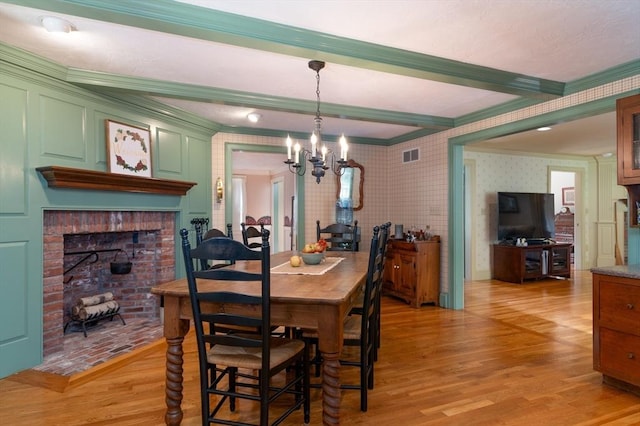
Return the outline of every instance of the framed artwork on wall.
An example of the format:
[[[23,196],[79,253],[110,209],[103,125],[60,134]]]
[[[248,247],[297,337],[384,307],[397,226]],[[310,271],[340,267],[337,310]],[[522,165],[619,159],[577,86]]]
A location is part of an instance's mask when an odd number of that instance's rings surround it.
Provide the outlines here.
[[[107,156],[108,172],[113,173],[146,177],[151,177],[151,139],[150,130],[115,121],[107,119],[105,122],[107,145]]]
[[[575,205],[575,188],[573,187],[565,187],[563,188],[562,189],[562,204],[565,205]]]

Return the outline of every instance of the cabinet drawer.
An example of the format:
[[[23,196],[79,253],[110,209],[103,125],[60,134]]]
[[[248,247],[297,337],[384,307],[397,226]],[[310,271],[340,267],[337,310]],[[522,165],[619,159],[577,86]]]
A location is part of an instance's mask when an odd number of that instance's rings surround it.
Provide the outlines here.
[[[600,302],[599,321],[600,325],[616,330],[640,336],[640,286],[629,285],[603,280],[600,283]]]
[[[600,368],[602,373],[635,385],[640,387],[640,337],[619,332],[605,328],[600,328]]]

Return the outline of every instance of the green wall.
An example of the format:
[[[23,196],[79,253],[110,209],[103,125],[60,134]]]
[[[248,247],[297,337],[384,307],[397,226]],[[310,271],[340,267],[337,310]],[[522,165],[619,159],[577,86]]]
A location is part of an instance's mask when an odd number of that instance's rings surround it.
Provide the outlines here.
[[[215,131],[206,121],[176,110],[153,108],[153,103],[147,100],[124,100],[111,93],[94,93],[59,80],[63,73],[56,65],[32,58],[27,53],[13,52],[0,58],[0,325],[0,377],[40,364],[42,360],[43,249],[42,232],[44,210],[118,210],[177,211],[177,228],[189,226],[192,217],[211,217],[212,201],[211,160],[211,137]],[[150,129],[151,136],[152,176],[158,178],[197,182],[195,186],[184,196],[48,188],[46,182],[36,171],[36,167],[53,165],[92,170],[107,171],[104,122],[106,118]],[[180,246],[176,238],[176,268],[178,275],[182,270]]]

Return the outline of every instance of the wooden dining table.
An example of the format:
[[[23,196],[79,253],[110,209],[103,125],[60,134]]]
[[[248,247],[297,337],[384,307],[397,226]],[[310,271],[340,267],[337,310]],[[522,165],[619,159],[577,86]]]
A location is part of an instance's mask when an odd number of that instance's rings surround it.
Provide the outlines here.
[[[339,359],[343,345],[343,322],[365,284],[368,260],[368,252],[327,252],[326,256],[343,258],[330,269],[320,274],[305,274],[313,269],[306,264],[297,268],[286,268],[289,273],[276,273],[272,269],[289,261],[294,252],[281,252],[271,256],[271,310],[272,324],[280,326],[297,327],[317,330],[319,349],[324,359],[322,369],[322,407],[323,425],[340,425],[340,364]],[[181,406],[183,386],[183,342],[193,317],[186,278],[157,285],[150,292],[164,297],[164,335],[168,345],[166,355],[166,400],[167,408],[165,419],[166,425],[179,425],[183,417]],[[247,283],[216,281],[200,281],[201,290],[231,290],[251,294],[259,294],[259,290]],[[259,267],[259,262],[239,262],[231,267],[249,270]]]

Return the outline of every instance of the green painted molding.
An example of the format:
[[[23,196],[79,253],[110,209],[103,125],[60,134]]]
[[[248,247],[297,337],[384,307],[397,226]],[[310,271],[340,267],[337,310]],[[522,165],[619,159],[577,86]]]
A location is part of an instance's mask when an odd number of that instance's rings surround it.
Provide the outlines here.
[[[0,42],[0,62],[5,62],[44,75],[60,80],[64,80],[66,78],[67,68],[46,59],[42,58],[24,50]]]
[[[392,138],[388,139],[386,145],[389,146],[417,139],[426,136],[440,132],[438,130],[428,129],[421,129]]]
[[[497,137],[537,128],[543,125],[550,125],[609,112],[614,111],[616,99],[634,94],[640,92],[640,90],[632,90],[632,91],[604,98],[574,106],[521,120],[463,135],[450,139],[451,143],[465,144],[477,141],[491,139]]]
[[[300,139],[304,140],[309,139],[311,132],[297,132],[281,130],[257,128],[222,126],[219,130],[219,132],[235,134],[251,135],[260,136],[282,138],[284,142],[287,136],[289,136],[294,139]],[[344,135],[347,137],[348,143],[353,144],[373,145],[382,146],[387,146],[388,142],[384,139],[372,138],[355,137],[348,135]],[[334,135],[322,133],[322,140],[328,142],[333,142],[337,143],[339,139],[342,135]]]
[[[640,59],[638,59],[585,77],[571,82],[567,83],[565,91],[565,95],[571,94],[590,89],[599,86],[621,80],[636,75],[640,75]]]
[[[170,33],[249,48],[280,53],[284,50],[290,55],[306,58],[316,58],[320,56],[326,61],[373,70],[528,97],[546,100],[561,96],[564,92],[564,83],[446,59],[433,56],[332,35],[210,9],[166,0],[151,0],[135,2],[115,2],[103,0],[14,0],[5,2],[77,16]]]
[[[221,131],[221,126],[213,121],[205,119],[192,113],[165,104],[152,99],[131,94],[100,90],[96,92],[107,98],[111,99],[119,104],[133,106],[144,109],[149,114],[166,121],[173,121],[183,127],[187,127],[201,134],[211,135]]]
[[[316,101],[311,101],[246,92],[181,83],[165,81],[69,68],[66,81],[76,84],[114,89],[121,91],[136,92],[147,95],[169,97],[201,102],[250,107],[256,107],[283,112],[315,114],[317,109]],[[322,103],[322,116],[348,119],[372,121],[382,123],[419,127],[425,127],[443,130],[452,127],[453,121],[449,118],[352,106],[327,103]]]
[[[519,98],[491,107],[487,108],[471,113],[455,118],[455,127],[469,124],[514,111],[532,106],[542,102],[542,101],[524,98]]]

